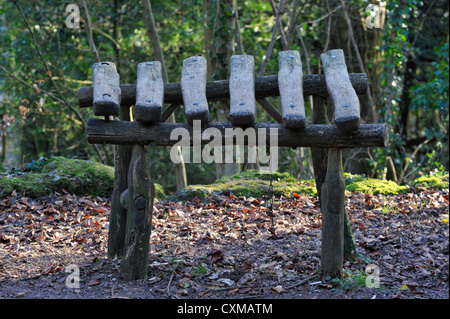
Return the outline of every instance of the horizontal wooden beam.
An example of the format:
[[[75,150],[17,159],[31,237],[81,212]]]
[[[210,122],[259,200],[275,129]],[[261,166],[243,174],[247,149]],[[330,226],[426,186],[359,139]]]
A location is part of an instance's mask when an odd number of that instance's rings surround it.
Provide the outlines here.
[[[261,98],[273,96],[279,96],[278,75],[269,75],[255,79],[255,94],[256,98]],[[303,91],[304,95],[317,95],[328,96],[324,74],[305,74],[303,78]],[[227,100],[230,98],[229,87],[229,80],[210,81],[206,85],[206,94],[208,101],[214,101]],[[183,104],[183,98],[180,83],[168,83],[164,85],[164,103]],[[120,84],[122,97],[121,98],[121,106],[133,106],[136,102],[136,84]],[[349,75],[353,87],[358,94],[363,94],[367,91],[368,80],[366,73],[354,73]],[[93,103],[93,89],[91,85],[88,87],[79,87],[78,94],[79,107],[91,107]]]
[[[258,123],[246,127],[255,129],[254,133],[258,134],[258,129],[264,129],[266,134],[266,140],[269,144],[271,134],[278,134],[278,147],[309,147],[332,148],[387,147],[389,136],[388,124],[362,124],[358,130],[350,132],[344,132],[340,130],[334,124],[316,124],[308,125],[302,130],[287,129],[283,124],[263,123]],[[177,143],[180,139],[170,140],[171,131],[177,129],[184,129],[189,138],[184,145],[193,144],[193,126],[186,123],[158,123],[151,125],[136,122],[120,121],[107,121],[91,117],[88,122],[87,131],[87,139],[90,144],[108,144],[129,145],[138,144],[145,145],[152,142],[162,146],[171,146]],[[210,136],[210,131],[220,132],[222,146],[231,134],[247,129],[234,126],[229,122],[212,122],[201,128],[201,134]],[[210,139],[202,140],[201,144],[208,144]],[[204,131],[209,128],[215,128],[216,130]],[[248,142],[245,138],[243,142],[246,146]],[[234,141],[234,143],[242,143]]]

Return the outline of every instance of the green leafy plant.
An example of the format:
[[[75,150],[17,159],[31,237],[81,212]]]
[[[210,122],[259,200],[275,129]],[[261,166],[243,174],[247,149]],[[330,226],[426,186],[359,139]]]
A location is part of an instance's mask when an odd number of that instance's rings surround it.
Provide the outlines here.
[[[207,268],[200,263],[196,263],[195,266],[192,267],[191,272],[194,276],[202,276],[208,273],[209,272],[208,268]]]
[[[30,163],[26,163],[24,166],[24,171],[29,172],[41,172],[43,168],[47,163],[50,160],[41,156],[36,162],[36,160],[32,160]]]
[[[356,290],[361,289],[366,287],[366,283],[367,275],[365,272],[361,271],[354,273],[348,270],[344,270],[344,273],[343,278],[335,278],[331,279],[331,282],[335,285],[345,290]]]

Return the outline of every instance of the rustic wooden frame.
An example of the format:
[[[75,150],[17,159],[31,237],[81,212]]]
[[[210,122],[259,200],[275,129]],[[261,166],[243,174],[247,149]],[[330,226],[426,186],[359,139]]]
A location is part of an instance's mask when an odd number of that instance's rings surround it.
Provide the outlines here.
[[[116,104],[112,104],[111,111],[96,113],[106,119],[89,119],[87,127],[87,139],[89,143],[109,143],[115,145],[115,172],[114,191],[112,199],[108,254],[109,258],[122,257],[121,272],[125,280],[144,278],[146,274],[148,243],[153,202],[154,188],[145,159],[145,145],[152,143],[156,145],[173,145],[180,141],[170,140],[170,133],[177,128],[192,130],[192,121],[202,120],[202,129],[215,128],[222,133],[223,139],[227,140],[226,129],[239,126],[277,129],[279,147],[312,147],[316,178],[322,212],[323,224],[321,272],[323,278],[342,276],[344,252],[344,233],[351,232],[345,210],[345,188],[342,165],[342,148],[367,147],[386,147],[388,142],[389,128],[387,124],[360,124],[358,94],[364,94],[367,88],[367,74],[347,74],[343,50],[333,50],[322,55],[325,75],[302,75],[300,53],[292,51],[279,52],[280,73],[276,75],[254,78],[253,56],[233,56],[230,80],[206,82],[206,66],[204,57],[193,57],[185,60],[180,83],[162,84],[158,75],[146,86],[158,87],[158,100],[155,108],[142,102],[139,86],[145,79],[140,79],[138,84],[118,85],[115,73],[111,71],[112,80],[104,79],[99,82],[97,74],[94,80],[94,87],[81,87],[78,91],[79,107],[95,106],[99,98],[96,92],[115,89],[115,99],[120,105],[120,120],[110,120],[109,115],[117,115]],[[209,122],[208,101],[231,100],[230,122]],[[256,101],[276,120],[277,124],[256,123]],[[303,97],[313,94],[314,106],[312,122],[317,124],[306,125]],[[164,123],[180,104],[184,103],[187,123]],[[328,124],[324,108],[327,96],[334,105],[334,123]],[[281,113],[264,98],[281,95]],[[130,122],[130,108],[134,105],[144,111],[135,122]],[[162,113],[162,103],[170,104]],[[192,138],[186,143],[193,146]],[[105,86],[105,81],[114,85]]]

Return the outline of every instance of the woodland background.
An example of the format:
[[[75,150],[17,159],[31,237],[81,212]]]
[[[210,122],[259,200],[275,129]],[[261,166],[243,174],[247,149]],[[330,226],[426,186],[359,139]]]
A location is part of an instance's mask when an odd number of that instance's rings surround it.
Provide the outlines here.
[[[179,82],[183,59],[195,55],[207,57],[210,80],[228,79],[229,56],[242,53],[254,55],[257,76],[278,73],[277,55],[280,50],[295,49],[301,53],[304,73],[321,73],[320,54],[328,50],[339,48],[345,51],[349,72],[368,74],[370,89],[361,97],[362,117],[365,123],[387,122],[392,130],[389,145],[385,148],[347,150],[344,154],[344,171],[393,180],[400,184],[406,184],[421,175],[440,174],[449,170],[448,126],[449,116],[449,56],[448,1],[391,0],[386,3],[386,16],[382,28],[366,28],[367,6],[379,2],[332,0],[317,1],[293,0],[239,1],[233,0],[119,1],[1,0],[0,9],[0,167],[16,167],[42,157],[61,156],[95,160],[113,166],[113,147],[109,145],[94,146],[87,143],[85,133],[87,119],[93,116],[92,110],[77,108],[77,87],[91,85],[91,65],[97,61],[113,61],[118,68],[122,84],[135,82],[137,64],[144,61],[164,59],[168,82]],[[170,193],[183,186],[183,178],[170,160],[168,147],[147,147],[152,177]],[[280,149],[279,170],[297,178],[312,179],[313,173],[310,149]],[[222,174],[213,164],[185,163],[186,184],[210,184]],[[68,4],[78,4],[80,11],[80,28],[70,28],[65,25],[69,14],[65,11]],[[221,110],[227,110],[228,105],[210,105],[213,121],[221,120]],[[175,113],[176,122],[185,122],[184,113],[181,106]],[[274,121],[259,108],[258,122]],[[311,101],[306,99],[307,118],[310,122]],[[246,170],[247,165],[233,169]],[[274,97],[272,104],[279,105]]]

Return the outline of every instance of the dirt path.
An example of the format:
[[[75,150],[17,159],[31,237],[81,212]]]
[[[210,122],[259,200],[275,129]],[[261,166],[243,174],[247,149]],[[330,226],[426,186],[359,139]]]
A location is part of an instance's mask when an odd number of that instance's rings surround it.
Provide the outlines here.
[[[98,197],[78,197],[67,194],[58,194],[36,200],[9,197],[0,201],[0,298],[197,298],[320,299],[385,299],[400,298],[449,299],[449,258],[448,190],[438,191],[426,191],[393,196],[373,196],[357,193],[347,195],[347,207],[361,258],[358,262],[345,262],[345,275],[343,279],[322,283],[318,276],[320,261],[321,217],[316,198],[300,195],[290,198],[276,198],[272,218],[268,216],[267,200],[229,195],[183,203],[162,202],[155,204],[148,275],[147,279],[130,283],[123,283],[119,277],[119,261],[106,259],[109,208],[109,200]],[[367,289],[367,285],[377,285],[376,281],[367,280],[367,273],[374,274],[368,265],[374,265],[379,273],[379,288]],[[79,277],[79,288],[76,284],[74,277]]]

